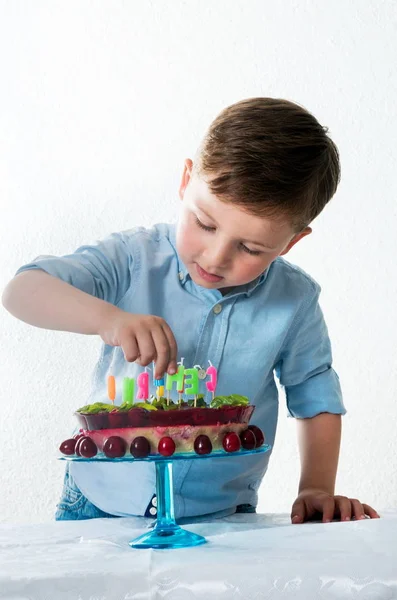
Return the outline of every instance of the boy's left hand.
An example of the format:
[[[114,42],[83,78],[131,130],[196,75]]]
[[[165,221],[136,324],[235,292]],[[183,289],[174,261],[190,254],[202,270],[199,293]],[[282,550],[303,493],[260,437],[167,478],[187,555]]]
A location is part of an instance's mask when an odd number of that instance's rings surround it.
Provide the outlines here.
[[[311,520],[318,520],[322,518],[322,522],[329,522],[335,519],[342,521],[349,521],[353,519],[359,520],[367,517],[372,518],[379,518],[379,514],[370,506],[362,503],[356,499],[352,499],[342,496],[335,496],[319,489],[307,489],[300,492],[292,507],[291,516],[292,523],[296,524]]]

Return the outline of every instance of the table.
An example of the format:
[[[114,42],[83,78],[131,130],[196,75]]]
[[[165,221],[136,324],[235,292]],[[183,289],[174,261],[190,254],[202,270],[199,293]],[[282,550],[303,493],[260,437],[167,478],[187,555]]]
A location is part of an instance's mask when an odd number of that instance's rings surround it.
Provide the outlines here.
[[[132,536],[140,534],[154,524],[151,519],[137,518],[58,522],[39,525],[20,526],[0,525],[0,600],[15,600],[277,600],[336,600],[397,600],[397,510],[384,513],[381,519],[344,523],[291,525],[288,515],[237,514],[221,519],[204,521],[199,519],[184,526],[207,539],[208,543],[197,547],[171,550],[131,549],[128,544]]]

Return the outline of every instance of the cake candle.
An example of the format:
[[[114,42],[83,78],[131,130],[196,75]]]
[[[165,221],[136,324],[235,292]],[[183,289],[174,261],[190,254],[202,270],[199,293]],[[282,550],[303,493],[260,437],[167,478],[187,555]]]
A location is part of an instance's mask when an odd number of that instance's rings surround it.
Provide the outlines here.
[[[210,381],[206,382],[206,386],[208,391],[212,392],[212,399],[214,399],[216,387],[217,385],[217,369],[212,365],[211,361],[208,361],[210,365],[207,370],[206,373],[211,377]]]
[[[108,376],[107,385],[108,397],[111,401],[114,405],[114,403],[116,396],[116,385],[115,378],[112,374]]]
[[[138,399],[142,399],[146,401],[148,399],[149,395],[149,376],[147,372],[144,372],[140,373],[137,380],[138,386],[137,400]]]
[[[123,403],[125,403],[131,405],[133,404],[134,400],[135,385],[135,381],[133,378],[125,377],[124,376],[123,383],[123,390],[122,397]]]
[[[179,393],[183,391],[184,383],[184,376],[185,370],[183,365],[179,365],[177,372],[173,375],[171,375],[167,373],[166,382],[166,389],[171,392],[173,385],[175,381],[177,390]]]
[[[197,400],[197,395],[199,392],[199,382],[198,373],[196,368],[185,369],[185,393],[190,394],[194,396],[194,405],[196,408]]]

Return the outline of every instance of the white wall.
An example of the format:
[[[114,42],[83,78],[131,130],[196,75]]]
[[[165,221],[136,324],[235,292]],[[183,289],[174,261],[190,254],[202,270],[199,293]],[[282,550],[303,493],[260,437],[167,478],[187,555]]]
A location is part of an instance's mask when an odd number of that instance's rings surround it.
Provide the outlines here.
[[[193,155],[206,126],[223,107],[245,97],[264,95],[293,99],[309,108],[330,130],[340,149],[344,176],[336,198],[315,223],[314,234],[299,244],[289,257],[316,277],[323,287],[322,301],[333,342],[335,365],[341,378],[349,414],[345,419],[338,491],[364,500],[378,508],[397,505],[396,304],[396,181],[397,13],[395,0],[280,1],[248,0],[104,1],[0,1],[0,289],[4,287],[19,266],[39,254],[61,254],[116,230],[175,218],[177,211],[177,187],[184,157]],[[72,410],[84,403],[99,344],[97,339],[30,328],[0,309],[0,377],[2,396],[0,427],[0,522],[30,522],[51,520],[61,486],[63,465],[56,460],[57,446],[74,424]],[[260,494],[261,511],[289,511],[297,487],[298,467],[294,422],[282,410],[275,454]]]

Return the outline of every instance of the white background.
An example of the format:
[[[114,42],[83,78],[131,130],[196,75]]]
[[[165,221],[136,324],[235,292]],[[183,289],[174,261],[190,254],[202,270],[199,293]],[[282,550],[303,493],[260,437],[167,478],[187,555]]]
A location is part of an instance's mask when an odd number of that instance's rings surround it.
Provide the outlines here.
[[[397,10],[395,0],[278,1],[250,0],[87,1],[1,0],[0,9],[0,289],[4,287],[18,267],[40,254],[63,254],[116,230],[176,219],[178,208],[177,190],[184,157],[192,157],[207,126],[222,108],[243,98],[261,95],[287,98],[306,106],[330,131],[340,150],[344,176],[336,197],[314,224],[314,233],[291,252],[289,259],[303,267],[323,285],[322,302],[333,343],[335,367],[341,378],[347,408],[337,491],[364,500],[378,508],[397,506],[396,309],[396,241],[397,43]],[[0,308],[0,373],[1,391],[0,446],[0,522],[33,522],[51,520],[61,487],[63,465],[56,460],[57,446],[74,425],[73,410],[86,401],[91,373],[100,344],[95,338],[36,329],[17,321]],[[281,409],[279,431],[271,466],[260,490],[260,511],[289,511],[296,492],[299,470],[294,424]]]

